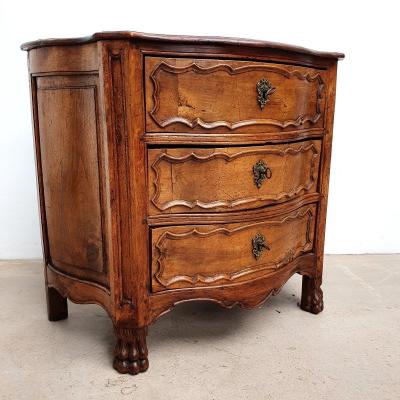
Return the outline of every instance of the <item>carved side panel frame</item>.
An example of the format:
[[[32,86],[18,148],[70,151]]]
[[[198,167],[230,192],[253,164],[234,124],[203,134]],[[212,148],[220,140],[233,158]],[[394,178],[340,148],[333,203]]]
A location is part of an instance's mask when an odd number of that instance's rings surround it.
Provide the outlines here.
[[[51,254],[48,221],[46,206],[46,199],[44,186],[42,149],[43,145],[42,141],[43,137],[40,136],[39,106],[39,96],[42,94],[56,92],[63,93],[68,91],[71,95],[72,92],[88,95],[92,100],[92,104],[94,116],[93,122],[96,145],[93,150],[96,163],[98,186],[96,191],[98,194],[98,203],[99,209],[104,207],[105,202],[103,190],[104,182],[102,158],[103,149],[101,143],[103,139],[103,133],[101,128],[99,110],[99,85],[97,73],[82,73],[65,76],[54,74],[45,75],[37,74],[32,76],[32,86],[34,89],[34,94],[32,100],[32,106],[35,126],[37,167],[38,169],[38,180],[40,196],[42,221],[43,243],[45,250],[45,261],[55,272],[68,274],[72,278],[88,282],[88,284],[98,284],[108,288],[108,257],[105,244],[106,244],[105,217],[100,213],[99,219],[100,229],[100,239],[101,247],[99,250],[101,262],[98,269],[95,270],[84,263],[67,262],[62,259],[58,259]],[[89,247],[88,254],[92,251],[95,253],[96,248]],[[42,123],[46,123],[43,119]]]

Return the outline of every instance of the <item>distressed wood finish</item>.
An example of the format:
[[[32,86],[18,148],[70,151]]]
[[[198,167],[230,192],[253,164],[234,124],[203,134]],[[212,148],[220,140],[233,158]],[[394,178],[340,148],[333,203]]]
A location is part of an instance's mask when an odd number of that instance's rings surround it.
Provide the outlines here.
[[[294,144],[204,149],[195,148],[185,149],[150,149],[148,155],[149,197],[150,205],[149,214],[184,212],[225,211],[255,208],[292,199],[301,195],[316,192],[321,144],[320,141],[305,141]],[[268,169],[268,175],[257,185],[255,181],[257,175],[254,170],[260,160]]]
[[[315,220],[315,204],[298,209],[294,212],[276,219],[267,219],[257,222],[246,222],[235,224],[177,226],[152,229],[152,245],[153,251],[152,260],[152,287],[154,291],[164,290],[174,288],[183,288],[200,287],[233,283],[250,280],[278,270],[301,255],[311,251],[313,247]],[[258,256],[253,242],[258,235],[262,235],[265,241]]]
[[[206,132],[210,130],[214,132],[265,132],[281,129],[291,129],[322,128],[325,104],[324,91],[324,71],[287,65],[219,60],[185,59],[171,59],[148,57],[145,63],[146,85],[146,124],[147,132],[180,132],[190,130],[196,132]],[[269,95],[267,104],[261,109],[258,99],[257,84],[262,79],[268,80],[273,88],[273,93]]]
[[[95,303],[104,308],[112,319],[116,337],[113,366],[118,372],[134,374],[146,371],[149,365],[146,338],[149,325],[180,302],[191,300],[211,300],[225,307],[237,306],[252,308],[259,306],[271,295],[278,293],[283,284],[295,273],[303,274],[301,308],[315,314],[323,310],[322,278],[324,241],[333,122],[337,60],[344,57],[339,53],[318,52],[294,46],[243,39],[157,35],[134,32],[102,32],[86,38],[41,40],[24,44],[21,48],[28,50],[36,160],[49,321],[68,318],[67,298],[77,303]]]
[[[101,138],[98,113],[98,78],[94,75],[80,75],[78,76],[38,77],[36,81],[37,87],[37,106],[40,137],[40,150],[47,232],[50,238],[49,245],[49,256],[51,263],[61,271],[81,278],[86,277],[107,285],[108,281],[108,274],[103,243],[102,205],[101,163],[102,159],[98,142]],[[55,116],[64,114],[69,118],[55,118]]]

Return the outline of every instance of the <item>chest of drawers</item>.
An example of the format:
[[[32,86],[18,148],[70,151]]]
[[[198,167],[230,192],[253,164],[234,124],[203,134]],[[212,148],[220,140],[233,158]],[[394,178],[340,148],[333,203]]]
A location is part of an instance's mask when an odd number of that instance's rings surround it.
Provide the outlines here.
[[[133,32],[102,32],[86,38],[41,40],[21,45],[28,54],[49,320],[53,321],[67,318],[67,298],[78,303],[97,303],[107,311],[113,322],[117,339],[113,365],[119,372],[135,374],[149,368],[146,341],[147,327],[178,303],[190,300],[211,300],[225,307],[239,306],[249,308],[260,306],[271,294],[275,294],[294,273],[303,275],[301,309],[317,314],[323,309],[322,279],[324,238],[331,150],[337,61],[343,54],[317,52],[298,47],[243,39],[187,37],[144,34]]]

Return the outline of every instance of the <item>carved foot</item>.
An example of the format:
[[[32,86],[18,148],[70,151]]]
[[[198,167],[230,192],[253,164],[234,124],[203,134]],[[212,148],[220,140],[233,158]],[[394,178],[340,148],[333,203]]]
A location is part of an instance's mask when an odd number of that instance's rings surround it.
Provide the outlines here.
[[[149,365],[148,358],[148,352],[146,343],[147,327],[139,328],[127,328],[115,327],[115,333],[117,337],[117,341],[114,352],[114,359],[113,366],[119,373],[124,374],[128,373],[134,375],[147,370]]]
[[[47,307],[48,317],[49,321],[57,321],[62,320],[68,318],[68,310],[67,299],[59,294],[57,290],[52,287],[47,287],[46,290]]]
[[[321,280],[313,277],[303,276],[302,287],[302,293],[301,302],[300,306],[302,310],[315,314],[319,313],[323,310],[324,306],[323,301],[323,292],[321,288]]]

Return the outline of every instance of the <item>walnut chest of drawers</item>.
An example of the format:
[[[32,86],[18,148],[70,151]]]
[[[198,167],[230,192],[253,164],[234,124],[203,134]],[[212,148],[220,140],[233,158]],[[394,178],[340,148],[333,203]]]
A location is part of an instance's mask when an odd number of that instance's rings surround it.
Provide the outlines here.
[[[227,308],[236,305],[248,308],[259,306],[295,273],[303,275],[301,309],[317,314],[324,309],[321,286],[337,63],[343,54],[319,52],[293,46],[243,39],[155,35],[132,32],[102,32],[86,38],[40,40],[22,45],[28,53],[45,269],[48,316],[51,321],[67,318],[67,298],[78,303],[96,303],[104,307],[113,321],[117,341],[114,354],[114,366],[119,372],[135,374],[148,369],[147,327],[178,303],[190,300],[211,300]]]

